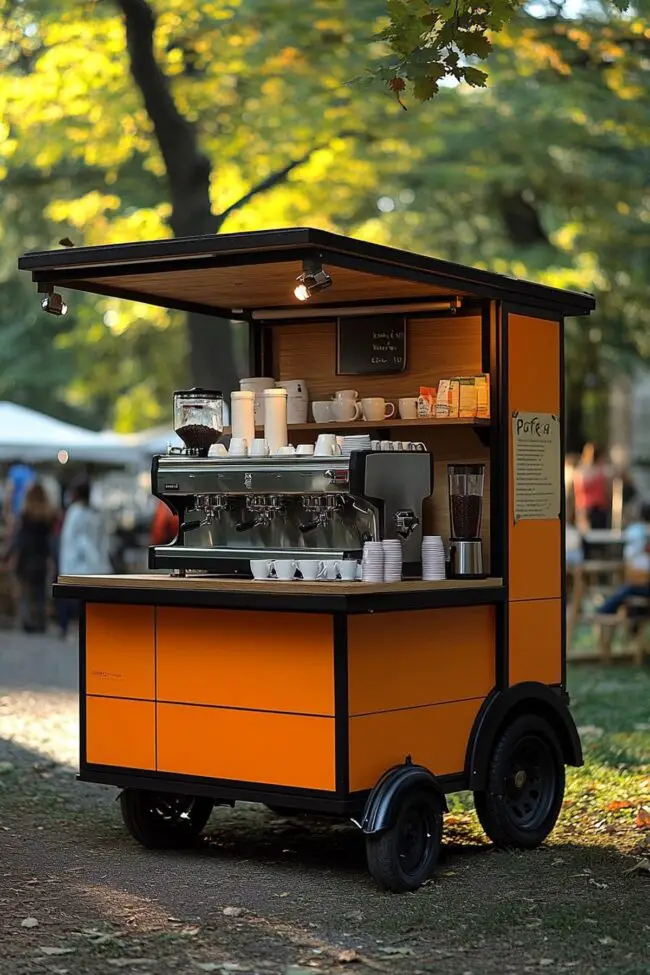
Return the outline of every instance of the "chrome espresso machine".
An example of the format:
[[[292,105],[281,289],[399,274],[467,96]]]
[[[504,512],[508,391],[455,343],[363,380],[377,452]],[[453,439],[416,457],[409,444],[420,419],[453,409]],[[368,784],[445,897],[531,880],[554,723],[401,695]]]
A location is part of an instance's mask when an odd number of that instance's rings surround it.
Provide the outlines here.
[[[179,515],[180,529],[173,543],[149,548],[149,567],[184,574],[191,569],[218,575],[249,574],[249,561],[262,556],[270,558],[360,559],[364,541],[402,538],[405,576],[421,574],[422,506],[433,490],[433,466],[431,453],[411,451],[395,452],[365,451],[353,452],[350,457],[302,455],[263,457],[209,456],[209,447],[219,439],[218,420],[186,407],[183,418],[177,416],[176,399],[188,393],[175,393],[175,429],[186,445],[152,459],[152,492]]]

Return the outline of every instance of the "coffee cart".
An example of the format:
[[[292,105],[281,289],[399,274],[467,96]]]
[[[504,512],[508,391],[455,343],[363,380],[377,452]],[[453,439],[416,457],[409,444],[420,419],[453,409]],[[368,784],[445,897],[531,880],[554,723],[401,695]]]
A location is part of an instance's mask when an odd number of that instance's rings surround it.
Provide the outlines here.
[[[341,386],[353,384],[361,396],[380,396],[393,403],[450,377],[489,376],[489,417],[437,416],[290,425],[290,442],[311,444],[323,430],[344,433],[370,427],[377,441],[409,439],[426,445],[432,478],[414,520],[421,535],[450,536],[447,465],[484,465],[482,571],[436,581],[418,580],[418,555],[408,560],[410,579],[393,583],[251,580],[240,563],[210,571],[209,550],[190,545],[153,552],[151,575],[59,578],[54,595],[80,601],[80,780],[120,786],[124,822],[136,840],[148,847],[183,846],[200,834],[214,806],[252,800],[287,813],[307,811],[352,819],[365,837],[370,871],[380,884],[393,891],[415,890],[430,876],[438,858],[447,793],[471,789],[485,833],[498,845],[528,848],[541,844],[555,824],[563,800],[565,765],[581,765],[581,749],[565,687],[563,340],[565,316],[587,315],[594,307],[593,298],[307,228],[28,253],[20,261],[48,300],[60,289],[112,296],[249,323],[254,375],[307,383],[312,399],[325,400]],[[178,486],[184,476],[198,485],[204,472],[193,462],[179,473],[163,472],[160,491],[184,496],[173,502],[185,517],[192,488]],[[332,458],[323,468],[307,457],[315,492],[353,479],[354,460],[344,469]],[[403,324],[380,351],[369,321]],[[262,483],[258,468],[240,462],[241,484]],[[294,296],[295,281],[319,284],[323,272],[329,286]],[[395,491],[412,476],[395,458]],[[368,460],[356,494],[372,494]],[[154,459],[154,468],[183,461]],[[282,477],[272,464],[265,477]]]

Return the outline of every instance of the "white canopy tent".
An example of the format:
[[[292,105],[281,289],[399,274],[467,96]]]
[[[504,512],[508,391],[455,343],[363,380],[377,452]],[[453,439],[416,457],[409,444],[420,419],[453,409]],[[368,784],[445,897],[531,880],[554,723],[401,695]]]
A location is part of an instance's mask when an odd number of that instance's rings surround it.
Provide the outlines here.
[[[72,462],[126,465],[138,462],[140,452],[135,444],[129,444],[128,439],[112,433],[98,433],[60,421],[31,409],[6,401],[0,403],[0,461],[20,460],[28,463],[60,462]]]

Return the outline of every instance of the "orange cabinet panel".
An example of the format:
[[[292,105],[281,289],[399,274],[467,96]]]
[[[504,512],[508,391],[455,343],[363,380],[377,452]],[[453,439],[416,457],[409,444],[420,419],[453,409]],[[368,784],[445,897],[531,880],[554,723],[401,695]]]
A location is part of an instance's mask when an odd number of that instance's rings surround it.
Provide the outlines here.
[[[156,640],[157,656],[157,699],[161,701],[322,715],[334,715],[334,668],[332,619],[324,615],[163,607],[157,610]]]
[[[389,767],[403,763],[409,754],[413,762],[424,766],[437,776],[463,772],[468,739],[474,720],[483,701],[483,697],[479,699],[355,717],[350,718],[350,789],[354,791],[370,789]]]
[[[492,606],[453,608],[352,616],[348,617],[349,699],[350,714],[355,715],[486,696],[494,685],[495,653],[495,612]]]
[[[86,759],[89,763],[138,769],[154,770],[156,766],[155,753],[155,704],[150,702],[88,696],[86,700]]]
[[[508,321],[509,417],[513,411],[552,413],[558,415],[560,411],[560,352],[561,332],[560,323],[518,315],[510,315]],[[510,600],[559,598],[561,591],[561,526],[559,518],[551,521],[527,520],[514,524],[513,452],[511,428],[509,428],[509,576]],[[558,470],[558,476],[562,478],[563,472]]]
[[[155,696],[155,665],[154,608],[147,606],[132,606],[109,604],[86,604],[86,690],[90,694],[154,700]]]
[[[335,790],[335,739],[333,718],[158,703],[157,726],[158,771],[301,788]]]
[[[533,680],[550,684],[561,683],[562,603],[560,599],[550,600],[517,601],[509,604],[509,681],[511,685],[519,682]]]

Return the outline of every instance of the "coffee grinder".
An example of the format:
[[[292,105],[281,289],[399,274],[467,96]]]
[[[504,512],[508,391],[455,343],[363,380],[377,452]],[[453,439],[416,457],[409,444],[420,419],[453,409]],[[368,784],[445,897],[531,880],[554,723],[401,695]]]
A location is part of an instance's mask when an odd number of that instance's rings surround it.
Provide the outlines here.
[[[463,578],[484,578],[482,543],[480,536],[485,469],[485,464],[448,464],[448,480],[450,519],[450,560],[452,577]]]

